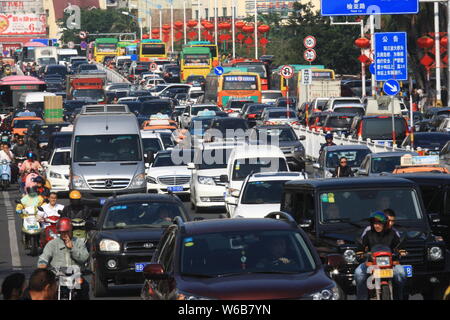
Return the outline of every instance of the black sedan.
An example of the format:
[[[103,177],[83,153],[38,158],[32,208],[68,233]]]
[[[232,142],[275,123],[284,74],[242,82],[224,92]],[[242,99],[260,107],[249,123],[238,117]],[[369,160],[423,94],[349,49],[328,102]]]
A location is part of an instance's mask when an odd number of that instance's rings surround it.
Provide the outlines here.
[[[140,194],[132,194],[107,198],[94,229],[90,244],[91,257],[90,262],[91,269],[94,273],[92,286],[95,297],[107,295],[109,283],[120,284],[127,284],[142,283],[144,279],[142,273],[144,266],[150,262],[162,235],[167,227],[171,224],[174,217],[179,216],[186,221],[190,219],[178,197],[170,195]]]

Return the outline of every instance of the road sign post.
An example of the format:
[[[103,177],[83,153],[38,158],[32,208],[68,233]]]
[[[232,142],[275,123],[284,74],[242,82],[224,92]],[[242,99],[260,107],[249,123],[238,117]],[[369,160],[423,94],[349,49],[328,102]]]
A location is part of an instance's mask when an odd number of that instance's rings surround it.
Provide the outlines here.
[[[286,92],[287,104],[287,117],[289,114],[289,79],[293,77],[294,75],[294,69],[292,66],[288,65],[285,65],[281,67],[280,72],[281,76],[285,79],[286,83],[286,88],[287,88]]]
[[[312,83],[312,70],[310,69],[303,69],[302,72],[301,81],[302,85],[305,85],[306,87],[306,101],[309,101],[309,96],[310,86]]]
[[[396,142],[395,122],[394,115],[395,110],[394,109],[394,96],[398,94],[400,90],[400,86],[399,82],[393,79],[389,79],[391,80],[386,81],[383,86],[383,90],[386,94],[391,96],[391,100],[392,110],[391,114],[392,122],[392,131],[393,147],[395,146]]]
[[[314,61],[316,59],[317,55],[315,50],[313,49],[308,49],[304,51],[304,59],[310,63]]]
[[[321,16],[338,16],[361,15],[384,14],[417,14],[419,11],[419,0],[403,0],[401,1],[397,0],[393,1],[379,0],[356,0],[352,1],[336,0],[321,0]]]

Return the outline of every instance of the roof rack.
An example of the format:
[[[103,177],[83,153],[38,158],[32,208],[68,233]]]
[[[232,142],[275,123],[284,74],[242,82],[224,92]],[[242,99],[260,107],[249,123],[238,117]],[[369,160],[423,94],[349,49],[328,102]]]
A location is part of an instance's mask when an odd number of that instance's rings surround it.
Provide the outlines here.
[[[86,105],[82,107],[81,114],[97,114],[122,113],[130,113],[129,109],[127,105],[119,104],[107,104],[103,105]]]
[[[297,226],[297,224],[293,217],[289,214],[285,212],[281,211],[274,211],[276,212],[272,212],[266,215],[265,218],[268,218],[278,220],[285,220],[290,223],[296,226]]]

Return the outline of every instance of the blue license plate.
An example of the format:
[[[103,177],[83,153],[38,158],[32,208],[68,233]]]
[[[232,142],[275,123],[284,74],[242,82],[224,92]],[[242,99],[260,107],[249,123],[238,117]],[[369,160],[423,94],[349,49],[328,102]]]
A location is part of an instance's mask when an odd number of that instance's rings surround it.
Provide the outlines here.
[[[143,272],[144,268],[148,263],[149,265],[149,262],[145,262],[141,263],[135,263],[135,272]]]
[[[408,277],[412,277],[413,275],[413,269],[411,265],[403,265],[403,267],[405,271],[406,276]]]
[[[170,186],[166,189],[168,189],[168,191],[177,192],[182,191],[184,190],[183,186]]]
[[[105,201],[106,203],[106,198],[101,198],[99,199],[100,205],[104,205]]]

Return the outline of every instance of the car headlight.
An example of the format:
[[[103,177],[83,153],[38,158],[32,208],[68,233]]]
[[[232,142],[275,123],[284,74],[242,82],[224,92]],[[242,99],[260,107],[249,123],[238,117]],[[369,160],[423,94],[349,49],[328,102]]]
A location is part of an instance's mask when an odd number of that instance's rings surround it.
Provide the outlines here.
[[[87,185],[83,178],[80,176],[72,176],[72,184],[75,189],[83,188],[87,188]]]
[[[211,177],[203,176],[199,176],[198,178],[198,182],[201,184],[211,185],[215,185],[214,179]]]
[[[431,261],[437,261],[443,259],[443,252],[441,248],[439,247],[432,247],[428,249],[428,259]]]
[[[51,178],[62,179],[62,175],[58,173],[51,171],[49,173],[49,177]]]
[[[304,150],[303,146],[299,145],[301,146],[298,146],[294,148],[294,152],[302,152]]]
[[[109,252],[115,252],[120,251],[120,245],[117,241],[106,239],[104,239],[100,241],[99,245],[100,251]]]
[[[212,300],[209,298],[200,296],[192,294],[185,292],[177,291],[176,294],[176,300]]]
[[[351,249],[347,249],[346,251],[345,249],[343,256],[346,262],[351,264],[356,262],[356,255],[355,251]]]
[[[157,182],[155,178],[148,176],[146,178],[147,183],[153,184],[157,184]]]
[[[312,299],[315,300],[339,300],[340,298],[339,291],[336,285],[331,288],[328,288],[316,293],[312,294]]]
[[[390,257],[386,256],[379,256],[381,257],[376,257],[376,264],[379,266],[389,266],[391,264]]]
[[[145,179],[145,174],[141,173],[141,174],[136,175],[133,179],[131,186],[134,187],[140,187],[144,184],[146,180]]]

